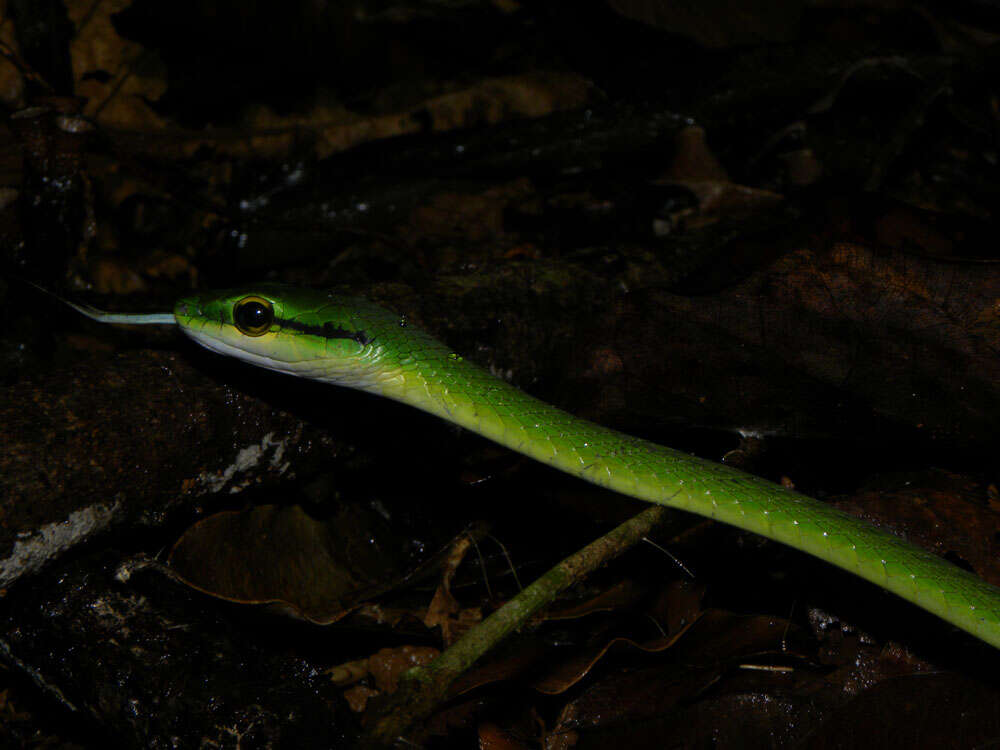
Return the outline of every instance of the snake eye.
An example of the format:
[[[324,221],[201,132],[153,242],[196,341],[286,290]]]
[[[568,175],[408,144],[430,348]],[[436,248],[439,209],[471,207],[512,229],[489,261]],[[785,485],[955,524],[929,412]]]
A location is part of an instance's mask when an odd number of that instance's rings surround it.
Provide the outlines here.
[[[248,296],[235,303],[233,310],[233,321],[238,330],[245,335],[252,337],[260,336],[268,332],[274,319],[274,312],[271,302],[263,298],[255,296]]]

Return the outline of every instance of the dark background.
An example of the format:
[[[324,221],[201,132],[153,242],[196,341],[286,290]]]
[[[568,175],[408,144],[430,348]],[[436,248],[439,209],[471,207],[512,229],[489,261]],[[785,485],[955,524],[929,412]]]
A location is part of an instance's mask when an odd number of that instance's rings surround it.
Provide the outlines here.
[[[0,382],[0,745],[14,747],[343,747],[359,741],[367,698],[377,705],[404,667],[443,647],[550,567],[642,507],[562,476],[421,414],[356,393],[267,374],[201,351],[171,330],[100,327],[26,283],[106,309],[165,312],[187,292],[271,280],[365,295],[401,313],[498,375],[576,415],[794,485],[999,583],[1000,283],[996,212],[1000,191],[1000,6],[992,2],[724,2],[447,0],[323,3],[8,0],[0,27]],[[987,747],[1000,737],[995,650],[866,583],[776,544],[679,513],[651,544],[636,548],[581,584],[464,677],[461,690],[408,736],[420,745],[503,747]],[[465,529],[475,539],[447,587],[438,553]]]

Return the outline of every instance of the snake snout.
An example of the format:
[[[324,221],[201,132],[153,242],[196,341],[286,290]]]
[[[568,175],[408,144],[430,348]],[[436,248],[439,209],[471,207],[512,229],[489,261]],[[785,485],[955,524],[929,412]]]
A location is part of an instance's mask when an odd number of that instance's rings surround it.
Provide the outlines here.
[[[190,317],[200,316],[202,313],[200,305],[193,299],[180,299],[175,306],[175,315],[179,316]]]

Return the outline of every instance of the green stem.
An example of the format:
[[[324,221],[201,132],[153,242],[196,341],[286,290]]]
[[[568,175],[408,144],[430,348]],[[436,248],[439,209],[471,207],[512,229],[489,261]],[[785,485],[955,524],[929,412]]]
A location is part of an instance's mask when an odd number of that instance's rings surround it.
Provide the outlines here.
[[[558,594],[576,583],[650,534],[670,513],[669,509],[654,506],[635,516],[559,563],[467,633],[431,663],[423,667],[413,668],[403,675],[398,690],[380,708],[368,734],[368,741],[375,746],[388,745],[404,734],[410,727],[429,716],[447,698],[450,684],[485,654],[555,599]]]

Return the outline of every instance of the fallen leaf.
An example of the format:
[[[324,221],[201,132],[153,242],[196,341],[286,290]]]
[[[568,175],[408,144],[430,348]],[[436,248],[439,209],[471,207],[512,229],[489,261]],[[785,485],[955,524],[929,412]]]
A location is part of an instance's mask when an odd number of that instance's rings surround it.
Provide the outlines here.
[[[378,517],[355,506],[342,506],[334,518],[323,521],[311,517],[299,506],[264,505],[244,511],[218,513],[195,524],[178,541],[170,554],[169,564],[186,583],[210,595],[242,603],[283,605],[290,613],[319,624],[331,624],[368,599],[393,587],[410,571],[401,546],[378,521]]]
[[[478,609],[462,611],[461,606],[450,590],[451,583],[458,568],[476,541],[470,536],[462,536],[455,540],[445,558],[441,579],[424,618],[424,624],[429,628],[440,626],[444,643],[450,645],[467,630],[482,619],[482,613]]]
[[[681,641],[685,653],[700,663],[717,663],[735,656],[782,650],[792,628],[789,622],[768,616],[744,617],[717,610],[706,610],[702,615],[673,636],[654,639],[640,643],[628,638],[614,638],[600,645],[567,659],[534,682],[535,689],[546,694],[559,694],[579,683],[609,652],[633,649],[652,654],[666,651]]]
[[[398,687],[400,677],[405,672],[414,667],[419,667],[427,665],[440,655],[440,650],[430,647],[408,645],[395,648],[386,648],[379,651],[368,659],[369,670],[373,678],[377,689],[385,693],[394,693]]]
[[[131,6],[132,0],[65,0],[66,12],[76,31],[69,47],[77,95],[88,99],[83,113],[105,125],[136,130],[163,130],[167,124],[148,104],[156,101],[167,91],[166,69],[159,57],[141,46],[120,36],[114,26],[113,17]]]

